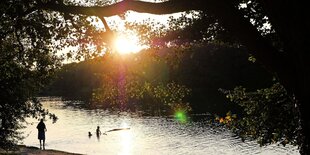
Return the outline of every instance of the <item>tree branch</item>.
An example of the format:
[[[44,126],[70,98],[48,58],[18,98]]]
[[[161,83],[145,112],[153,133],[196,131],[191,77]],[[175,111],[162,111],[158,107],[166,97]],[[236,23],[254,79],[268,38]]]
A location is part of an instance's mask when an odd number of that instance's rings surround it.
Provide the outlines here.
[[[111,30],[106,21],[104,17],[99,16],[99,17],[101,20],[104,26],[106,31],[111,31]]]
[[[71,6],[62,4],[50,3],[41,3],[37,6],[42,9],[47,9],[66,13],[79,14],[90,15],[88,16],[108,17],[118,15],[130,10],[142,13],[148,13],[161,15],[187,11],[192,10],[203,10],[204,6],[200,4],[204,1],[198,0],[172,0],[164,2],[158,3],[147,2],[135,0],[125,0],[111,5],[98,7],[100,6],[85,7],[83,6]]]
[[[173,0],[157,3],[147,2],[136,0],[126,0],[110,5],[101,7],[95,6],[91,7],[75,6],[70,6],[62,4],[38,4],[38,8],[52,10],[66,13],[81,14],[92,16],[97,16],[100,18],[121,14],[130,10],[142,13],[148,13],[161,15],[194,10],[198,10],[207,11],[207,13],[211,14],[218,19],[221,24],[234,35],[239,38],[239,40],[257,59],[260,62],[272,72],[276,72],[285,79],[284,86],[289,81],[290,77],[287,77],[287,70],[282,66],[285,64],[289,65],[286,56],[273,47],[270,42],[266,41],[257,30],[250,22],[249,19],[244,18],[243,14],[237,9],[231,1],[227,0]]]

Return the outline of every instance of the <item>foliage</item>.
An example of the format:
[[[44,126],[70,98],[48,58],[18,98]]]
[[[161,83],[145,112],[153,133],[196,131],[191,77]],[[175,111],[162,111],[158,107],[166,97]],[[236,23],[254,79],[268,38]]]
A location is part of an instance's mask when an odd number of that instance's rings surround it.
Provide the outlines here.
[[[160,84],[153,88],[153,92],[150,93],[154,94],[154,97],[157,98],[163,103],[170,106],[176,103],[180,103],[184,102],[182,100],[190,93],[190,89],[186,88],[185,86],[179,85],[174,82],[170,83],[169,83],[166,85]]]
[[[44,116],[49,113],[43,109],[39,101],[35,97],[42,87],[50,81],[50,79],[53,75],[53,71],[57,66],[57,61],[51,60],[54,58],[44,53],[39,49],[31,49],[20,51],[16,49],[16,42],[12,40],[1,40],[0,57],[0,87],[1,85],[0,94],[0,129],[1,133],[0,138],[0,144],[1,148],[7,149],[11,148],[19,141],[23,138],[17,130],[23,127],[20,123],[25,121],[25,117],[33,117]],[[20,52],[25,52],[28,56],[23,59],[20,58]]]
[[[66,99],[82,100],[87,102],[90,98],[92,93],[92,90],[96,88],[96,87],[99,83],[99,78],[95,74],[98,70],[100,64],[93,62],[87,61],[83,61],[79,63],[73,63],[67,64],[63,66],[58,70],[56,71],[55,76],[55,77],[51,83],[45,87],[43,91],[40,92],[40,95],[45,96],[61,96]]]
[[[187,48],[180,48],[148,49],[135,54],[124,55],[110,54],[98,58],[77,63],[65,64],[57,74],[58,78],[44,91],[43,95],[61,96],[65,98],[84,101],[92,106],[100,106],[106,108],[114,107],[119,109],[123,108],[134,109],[138,109],[142,111],[151,111],[151,109],[176,109],[173,104],[168,106],[170,98],[176,103],[178,103],[177,98],[183,98],[182,96],[172,96],[173,91],[168,91],[168,84],[172,89],[179,89],[178,86],[184,86],[191,90],[191,94],[184,98],[183,102],[188,104],[194,113],[202,113],[207,112],[212,113],[225,114],[227,110],[238,111],[239,107],[232,104],[227,105],[221,93],[218,92],[218,88],[232,89],[237,85],[243,85],[250,88],[255,89],[266,87],[271,84],[271,77],[264,69],[257,65],[248,61],[248,56],[244,50],[216,44],[210,44],[206,45],[197,45]],[[124,97],[122,101],[117,99],[122,93]],[[166,99],[163,92],[167,92],[170,97]],[[154,90],[157,90],[159,94],[155,95]],[[120,104],[121,101],[127,104]],[[176,86],[170,85],[174,83]],[[161,107],[160,104],[165,106]]]
[[[12,148],[15,144],[23,138],[18,130],[23,127],[21,123],[25,121],[25,117],[37,117],[49,114],[42,107],[35,97],[38,92],[49,82],[55,71],[60,65],[60,58],[55,55],[56,51],[60,45],[51,46],[55,37],[64,38],[64,34],[60,32],[64,31],[64,27],[59,26],[59,21],[55,19],[50,18],[45,11],[38,11],[25,15],[26,9],[30,7],[33,3],[29,1],[1,1],[0,4],[0,61],[0,144],[1,148],[8,149]],[[57,27],[60,28],[58,32],[52,30]]]
[[[191,110],[190,106],[185,102],[184,103],[184,98],[190,94],[190,90],[184,86],[173,83],[169,83],[165,85],[161,83],[161,84],[153,86],[149,83],[145,82],[142,86],[134,84],[132,85],[126,85],[125,88],[126,91],[121,91],[118,86],[106,86],[103,88],[96,89],[93,94],[93,102],[98,105],[104,103],[103,107],[116,108],[121,110],[125,110],[129,108],[136,111],[141,111],[142,113],[157,114],[164,114],[171,113],[179,107],[186,107],[186,110],[189,111]],[[133,103],[135,107],[131,107]]]
[[[233,38],[228,35],[227,31],[219,24],[218,20],[211,15],[203,11],[193,11],[187,12],[182,14],[180,18],[171,17],[169,21],[169,28],[165,36],[160,39],[170,43],[169,45],[181,46],[194,44],[201,43],[207,43],[217,41],[223,41],[233,43]]]
[[[245,105],[246,101],[239,99],[235,93],[234,97],[230,96],[232,102],[237,102],[241,108],[233,108],[230,110],[243,109],[246,114],[242,115],[242,119],[236,119],[236,115],[234,115],[229,111],[224,118],[218,118],[218,121],[225,124],[234,129],[234,131],[243,138],[257,139],[261,145],[279,142],[284,145],[288,143],[301,145],[300,141],[301,137],[297,137],[300,129],[297,109],[297,102],[289,98],[283,87],[278,84],[270,88],[261,90],[260,92],[253,92],[255,95],[247,93],[248,101],[252,100],[258,105],[249,104]],[[204,43],[209,42],[224,43],[224,46],[231,45],[235,48],[242,47],[238,39],[238,34],[231,35],[227,27],[223,27],[219,21],[206,11],[192,12],[184,14],[178,19],[172,18],[169,24],[171,28],[160,37],[162,42],[161,45],[183,47],[187,45],[191,47],[196,43]],[[275,29],[274,25],[271,25],[263,4],[258,1],[235,0],[232,4],[239,9],[245,18],[256,28],[263,38],[270,42],[278,51],[284,51],[283,41]],[[210,75],[202,77],[206,77],[196,86],[192,85],[199,80],[184,80],[186,85],[193,89],[193,98],[196,98],[197,94],[202,95],[196,91],[199,86],[206,86],[206,84],[201,84],[209,81]],[[196,60],[192,62],[185,60],[180,60],[188,66],[201,62]],[[200,64],[195,67],[184,67],[182,63],[180,67],[183,71],[189,68],[198,68],[202,65]],[[197,76],[190,74],[194,78],[200,77],[211,69],[207,69]],[[258,62],[254,56],[250,55],[248,60],[252,62]],[[221,59],[225,59],[224,56],[220,58],[215,58],[209,61],[220,60],[215,64],[219,64]],[[218,68],[209,65],[205,67],[217,69],[214,73],[219,73]],[[266,100],[267,94],[274,95],[272,99]],[[228,89],[231,85],[223,81],[223,85]],[[257,82],[256,86],[250,86],[251,89],[256,88],[261,88]],[[234,75],[241,75],[239,74],[233,74],[226,77],[234,78]],[[240,90],[237,89],[233,92],[241,91],[246,92],[240,88]],[[279,111],[275,110],[281,104],[281,108]],[[259,78],[252,73],[252,78]],[[247,79],[244,74],[239,77]],[[188,75],[188,71],[180,75]],[[226,76],[216,76],[221,79]],[[208,56],[204,55],[199,58],[205,58]],[[202,107],[206,108],[207,106],[198,105]],[[229,61],[225,60],[225,63],[230,63]],[[237,66],[234,71],[239,70]],[[188,81],[194,82],[190,85]],[[259,117],[258,114],[265,115]],[[155,40],[157,44],[159,39]],[[194,107],[198,104],[192,104]],[[231,80],[221,80],[224,81],[229,81]]]
[[[306,2],[260,1],[255,0],[211,1],[197,0],[188,2],[184,1],[170,1],[179,4],[190,4],[188,11],[193,7],[202,11],[197,14],[198,18],[189,18],[185,15],[171,25],[172,31],[157,36],[168,38],[161,43],[167,47],[171,45],[180,46],[207,41],[235,43],[237,47],[246,46],[256,56],[258,62],[265,64],[272,71],[278,73],[282,84],[298,97],[302,125],[306,139],[301,152],[309,152],[309,115],[306,107],[309,100],[307,93],[309,85],[308,77],[309,73],[309,54],[308,37],[309,31],[307,21],[308,14]],[[1,105],[8,95],[19,101],[11,104],[25,103],[24,98],[29,98],[46,82],[41,82],[50,75],[51,71],[55,68],[57,51],[69,46],[78,46],[77,55],[70,53],[66,57],[74,56],[78,59],[87,59],[100,55],[109,48],[104,46],[111,41],[112,35],[97,28],[91,24],[91,20],[98,20],[97,16],[92,18],[82,14],[89,14],[89,12],[79,12],[75,9],[64,9],[58,12],[45,6],[53,6],[57,4],[63,7],[67,5],[82,6],[102,6],[110,3],[103,1],[87,1],[37,0],[8,0],[0,2],[0,24],[1,66],[1,85],[4,96],[1,96]],[[25,88],[25,97],[20,97],[17,89]],[[274,132],[268,128],[260,132]],[[124,13],[115,9],[113,14]],[[31,84],[34,78],[39,85]],[[88,45],[97,45],[91,50]],[[159,11],[167,11],[164,9],[173,7],[164,7]],[[149,8],[144,12],[153,11],[153,8]],[[136,1],[124,1],[124,3],[133,3]],[[45,7],[40,8],[43,2]],[[283,140],[276,137],[274,140]],[[239,8],[237,11],[231,8]],[[98,16],[102,16],[103,10]]]
[[[104,107],[115,108],[123,110],[128,109],[154,113],[161,111],[171,111],[171,110],[175,104],[183,104],[185,103],[184,99],[189,95],[190,91],[188,88],[174,82],[170,82],[165,73],[167,68],[165,63],[160,60],[156,60],[147,54],[145,56],[143,52],[133,56],[128,56],[123,58],[115,56],[114,58],[107,59],[102,64],[104,70],[96,74],[101,78],[99,87],[93,90],[91,103],[94,105],[98,104]],[[108,64],[111,68],[106,68]]]
[[[225,118],[218,118],[219,122],[226,124],[230,128],[239,136],[243,139],[247,139],[248,138],[258,140],[259,145],[266,145],[271,143],[275,143],[279,142],[284,145],[289,144],[295,145],[300,143],[299,138],[299,132],[300,126],[298,118],[298,113],[296,101],[295,99],[288,96],[286,91],[281,84],[276,83],[269,88],[262,89],[252,92],[247,92],[245,88],[241,87],[237,87],[233,90],[229,91],[221,89],[228,99],[242,107],[244,111],[239,118],[234,117],[234,119],[231,119],[232,114],[228,113]]]

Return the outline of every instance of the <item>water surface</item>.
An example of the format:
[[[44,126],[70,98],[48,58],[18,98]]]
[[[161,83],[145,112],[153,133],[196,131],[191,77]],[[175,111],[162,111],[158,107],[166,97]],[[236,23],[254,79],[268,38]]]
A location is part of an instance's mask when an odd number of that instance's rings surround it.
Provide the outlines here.
[[[84,154],[129,155],[222,155],[247,155],[251,154],[272,155],[298,155],[297,147],[272,145],[265,147],[261,147],[255,142],[242,142],[225,129],[212,127],[208,122],[203,119],[198,121],[191,121],[187,123],[180,123],[172,117],[139,117],[133,114],[123,113],[118,114],[109,112],[104,110],[90,110],[78,108],[74,106],[67,106],[60,99],[54,98],[46,98],[42,102],[45,108],[49,109],[50,112],[56,114],[59,118],[57,122],[53,124],[51,119],[45,121],[47,127],[46,138],[46,149],[54,149]],[[28,146],[35,146],[39,147],[39,142],[37,138],[37,133],[36,126],[39,121],[32,119],[28,119],[28,124],[24,134],[26,137],[23,143]],[[101,131],[104,132],[112,129],[129,127],[131,129],[110,132],[97,138],[95,131],[97,126],[100,126]],[[88,131],[93,132],[93,136],[88,137]]]

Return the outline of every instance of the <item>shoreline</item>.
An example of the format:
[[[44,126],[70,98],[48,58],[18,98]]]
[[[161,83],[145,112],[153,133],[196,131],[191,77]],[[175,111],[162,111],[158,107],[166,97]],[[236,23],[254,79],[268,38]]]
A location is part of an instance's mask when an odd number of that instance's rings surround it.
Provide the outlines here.
[[[33,155],[81,155],[83,154],[67,152],[59,150],[50,149],[42,150],[37,147],[31,146],[22,145],[18,145],[18,150],[14,151],[7,151],[7,152],[1,149],[0,150],[0,155],[21,155],[19,154],[26,155],[30,154]]]

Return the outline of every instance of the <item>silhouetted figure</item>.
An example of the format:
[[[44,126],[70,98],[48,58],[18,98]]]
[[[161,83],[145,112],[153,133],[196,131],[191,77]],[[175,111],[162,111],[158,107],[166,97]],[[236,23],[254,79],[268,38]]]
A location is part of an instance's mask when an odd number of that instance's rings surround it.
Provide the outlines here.
[[[40,144],[40,149],[42,148],[42,144],[41,141],[43,141],[43,149],[45,149],[45,133],[47,130],[45,125],[43,121],[43,120],[42,118],[37,126],[38,132],[38,137]]]
[[[101,134],[100,128],[101,127],[97,126],[96,133],[97,136],[100,136]]]
[[[89,132],[88,133],[89,138],[93,135],[91,134],[93,133]]]
[[[98,125],[96,130],[97,140],[100,141],[100,137],[101,133],[100,128]]]

